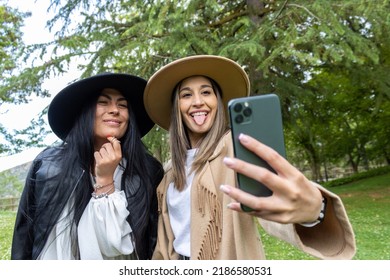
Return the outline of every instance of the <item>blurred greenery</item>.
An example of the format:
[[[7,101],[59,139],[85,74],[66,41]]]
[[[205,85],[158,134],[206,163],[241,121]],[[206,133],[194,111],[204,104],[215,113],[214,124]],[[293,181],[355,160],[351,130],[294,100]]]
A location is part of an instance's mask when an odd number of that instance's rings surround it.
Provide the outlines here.
[[[353,259],[358,260],[390,260],[390,173],[382,175],[368,178],[340,186],[331,188],[329,190],[339,195],[343,201],[356,236],[357,252]],[[279,260],[314,259],[310,256],[303,253],[287,243],[268,235],[260,228],[262,240],[264,244],[267,259]]]

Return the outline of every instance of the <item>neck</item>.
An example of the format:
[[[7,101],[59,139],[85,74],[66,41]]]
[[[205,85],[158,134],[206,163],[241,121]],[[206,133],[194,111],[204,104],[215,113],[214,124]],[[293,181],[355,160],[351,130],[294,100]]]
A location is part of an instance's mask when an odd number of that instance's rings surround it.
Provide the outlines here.
[[[192,149],[197,148],[199,147],[201,143],[204,138],[204,134],[197,134],[191,133],[190,135],[189,133],[189,138],[190,144]]]

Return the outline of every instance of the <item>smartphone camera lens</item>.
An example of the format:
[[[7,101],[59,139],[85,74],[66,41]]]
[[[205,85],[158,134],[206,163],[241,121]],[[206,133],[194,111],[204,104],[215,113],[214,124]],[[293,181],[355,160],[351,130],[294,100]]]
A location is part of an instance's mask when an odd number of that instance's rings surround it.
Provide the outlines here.
[[[236,123],[240,124],[244,121],[244,117],[240,114],[241,115],[237,115],[235,118]]]
[[[243,115],[247,117],[251,116],[252,112],[252,109],[250,107],[246,107],[243,111]]]
[[[243,107],[241,103],[238,103],[234,105],[234,111],[238,113],[242,111],[242,107]]]

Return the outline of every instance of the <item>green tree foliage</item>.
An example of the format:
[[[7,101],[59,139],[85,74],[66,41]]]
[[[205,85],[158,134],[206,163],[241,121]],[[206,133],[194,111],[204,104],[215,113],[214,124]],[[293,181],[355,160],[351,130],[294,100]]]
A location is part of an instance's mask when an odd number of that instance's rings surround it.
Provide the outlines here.
[[[17,97],[8,90],[4,90],[5,86],[4,80],[10,77],[17,66],[16,62],[19,54],[20,48],[23,44],[22,39],[22,34],[20,30],[23,23],[23,18],[29,15],[27,14],[22,14],[15,10],[1,4],[0,5],[0,106],[6,102],[13,102],[18,103],[22,96]],[[4,144],[0,144],[0,153],[6,152],[10,149],[9,145]],[[8,131],[0,124],[0,134],[10,138]]]
[[[389,161],[389,117],[390,81],[389,76],[390,4],[388,0],[317,0],[313,1],[265,0],[228,1],[224,0],[161,1],[157,0],[133,1],[72,0],[68,1],[52,0],[50,8],[55,10],[56,16],[48,21],[48,26],[56,35],[51,43],[28,46],[23,49],[23,60],[29,63],[20,74],[6,81],[1,90],[13,88],[22,97],[31,93],[46,94],[40,87],[43,79],[67,72],[70,64],[76,64],[83,72],[83,78],[102,71],[127,72],[148,78],[161,66],[177,58],[195,54],[216,54],[229,57],[239,62],[250,76],[252,95],[276,92],[282,101],[288,157],[294,162],[307,162],[314,180],[321,180],[324,162],[350,164],[357,172],[359,165],[369,168],[370,164]],[[145,140],[162,161],[169,156],[166,146],[167,135],[156,127]]]
[[[15,62],[16,54],[20,49],[19,48],[23,43],[21,39],[22,35],[20,29],[22,25],[24,15],[6,6],[0,5],[0,68],[1,81],[8,75],[17,67]],[[0,95],[0,100],[5,101],[10,101],[9,97],[7,96]]]

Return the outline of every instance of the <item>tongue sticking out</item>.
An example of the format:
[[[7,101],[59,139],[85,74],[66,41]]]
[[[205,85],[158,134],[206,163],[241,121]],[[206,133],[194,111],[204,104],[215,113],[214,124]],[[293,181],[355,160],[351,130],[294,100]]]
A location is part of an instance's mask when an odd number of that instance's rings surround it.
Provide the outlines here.
[[[197,125],[201,125],[205,122],[206,116],[207,115],[196,115],[193,117]]]

